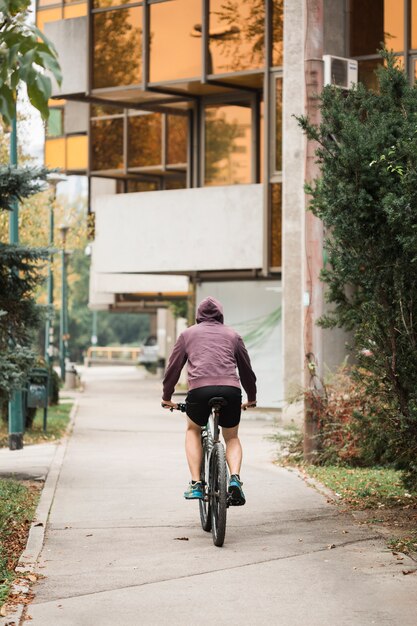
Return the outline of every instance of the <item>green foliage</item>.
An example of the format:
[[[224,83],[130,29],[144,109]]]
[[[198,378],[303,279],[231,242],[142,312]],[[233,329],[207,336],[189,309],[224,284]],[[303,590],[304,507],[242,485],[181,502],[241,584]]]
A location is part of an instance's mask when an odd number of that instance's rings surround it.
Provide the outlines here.
[[[33,333],[39,322],[39,311],[32,295],[41,279],[39,275],[40,261],[47,258],[47,250],[30,248],[19,245],[7,245],[0,242],[0,404],[9,398],[13,390],[21,386],[29,370],[33,365],[35,357],[31,349]],[[27,197],[37,192],[46,175],[47,170],[36,168],[0,168],[0,208],[9,208],[12,199]]]
[[[324,327],[338,326],[354,331],[354,354],[363,369],[358,371],[369,398],[378,398],[380,424],[387,430],[387,452],[407,474],[410,485],[417,487],[417,197],[417,90],[409,85],[407,76],[397,68],[392,53],[381,51],[387,66],[378,69],[379,91],[369,91],[362,85],[345,93],[330,85],[324,89],[320,99],[322,119],[320,126],[312,126],[305,117],[298,120],[308,137],[318,143],[316,153],[322,176],[306,187],[311,199],[310,210],[323,221],[328,262],[322,273],[322,280],[327,284],[327,298],[333,305],[332,312],[320,319]]]
[[[33,25],[28,23],[27,18],[30,5],[29,0],[0,0],[0,113],[6,123],[10,124],[15,116],[17,90],[21,82],[26,84],[28,96],[32,105],[39,110],[43,118],[47,119],[49,114],[48,103],[52,90],[51,79],[48,74],[52,74],[57,82],[61,84],[61,74],[56,52],[51,42]]]
[[[13,206],[15,202],[20,202],[25,198],[29,197],[41,191],[45,188],[45,179],[49,170],[43,167],[31,167],[17,168],[9,166],[2,166],[0,169],[0,210],[13,210]]]

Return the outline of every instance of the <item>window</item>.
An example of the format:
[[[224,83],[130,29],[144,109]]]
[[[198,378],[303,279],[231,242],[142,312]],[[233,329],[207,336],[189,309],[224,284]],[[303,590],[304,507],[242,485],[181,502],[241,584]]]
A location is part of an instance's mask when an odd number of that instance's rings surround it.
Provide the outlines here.
[[[46,137],[61,137],[64,133],[64,127],[63,123],[64,119],[64,110],[61,108],[51,108],[50,111],[49,117],[47,121],[46,132]]]
[[[252,131],[251,124],[252,118],[250,106],[232,105],[212,105],[205,108],[205,162],[204,185],[225,185],[250,183],[252,179],[251,168],[252,163],[251,156],[251,149]]]
[[[99,171],[123,169],[124,165],[123,152],[123,125],[124,121],[123,117],[116,118],[93,120],[91,123],[91,146],[92,160],[91,169],[94,171]]]
[[[209,73],[218,74],[247,70],[260,69],[264,64],[264,34],[265,4],[256,0],[241,0],[241,2],[230,2],[230,0],[210,0],[209,31]]]
[[[417,49],[417,0],[412,0],[411,7],[411,47],[413,50]]]
[[[128,119],[128,167],[145,167],[162,165],[162,143],[161,114],[145,114],[143,115],[130,116]]]
[[[272,58],[272,66],[283,66],[283,12],[284,14],[283,0],[273,0],[272,15],[272,37],[273,41]]]
[[[374,54],[381,46],[381,42],[384,42],[388,49],[393,49],[396,53],[404,50],[404,4],[402,0],[352,0],[351,6],[350,53],[353,56],[369,55]]]
[[[187,162],[187,146],[188,124],[188,118],[184,116],[174,115],[167,115],[167,164],[172,165],[179,164],[183,164]]]
[[[282,171],[282,79],[278,77],[275,81],[275,131],[274,154],[275,152],[274,167],[275,171]]]
[[[140,83],[142,79],[142,7],[112,10],[93,14],[94,59],[93,64],[93,88],[100,88],[133,85]]]
[[[173,0],[150,5],[150,82],[158,82],[188,78],[201,77],[201,38],[194,28],[197,23],[201,23],[201,2],[197,0]]]

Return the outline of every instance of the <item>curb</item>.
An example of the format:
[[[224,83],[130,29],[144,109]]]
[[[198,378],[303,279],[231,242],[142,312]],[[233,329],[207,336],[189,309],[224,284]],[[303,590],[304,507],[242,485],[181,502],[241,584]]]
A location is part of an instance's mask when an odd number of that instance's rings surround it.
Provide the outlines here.
[[[25,550],[20,557],[15,571],[17,575],[23,576],[11,586],[11,595],[23,596],[22,601],[18,604],[13,605],[13,612],[0,619],[0,626],[17,626],[21,624],[31,591],[28,580],[34,575],[35,567],[44,543],[47,522],[54,497],[63,462],[74,425],[78,407],[78,400],[74,398],[74,404],[71,410],[69,423],[62,442],[58,442],[47,476],[30,529]]]

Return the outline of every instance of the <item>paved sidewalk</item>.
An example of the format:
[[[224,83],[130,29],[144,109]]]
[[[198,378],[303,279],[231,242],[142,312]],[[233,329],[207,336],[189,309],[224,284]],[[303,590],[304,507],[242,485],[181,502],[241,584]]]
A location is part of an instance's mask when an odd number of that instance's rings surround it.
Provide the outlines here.
[[[279,624],[287,626],[348,626],[389,625],[416,626],[416,575],[404,576],[401,571],[412,565],[396,560],[373,530],[356,524],[349,515],[341,514],[295,473],[272,465],[273,445],[264,438],[271,430],[271,422],[244,418],[241,431],[245,454],[243,476],[248,505],[229,510],[225,546],[220,549],[213,546],[210,535],[200,530],[197,503],[183,501],[182,494],[188,480],[183,448],[184,416],[159,409],[160,387],[155,381],[143,379],[135,370],[91,369],[85,373],[86,389],[80,399],[74,432],[68,445],[51,510],[38,572],[46,576],[34,586],[35,600],[28,610],[33,626],[180,626],[236,624],[245,626]]]

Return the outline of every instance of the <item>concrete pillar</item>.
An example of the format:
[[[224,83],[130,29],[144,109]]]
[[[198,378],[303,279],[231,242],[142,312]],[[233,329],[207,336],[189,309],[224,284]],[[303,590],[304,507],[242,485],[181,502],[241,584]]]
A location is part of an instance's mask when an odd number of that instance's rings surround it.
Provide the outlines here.
[[[304,309],[303,299],[304,289],[304,260],[305,254],[304,241],[305,205],[304,190],[305,138],[293,116],[304,114],[305,75],[304,70],[304,22],[305,0],[284,0],[284,70],[283,93],[283,200],[282,210],[283,294],[283,310],[282,323],[284,400],[294,395],[294,391],[304,385],[304,347],[303,343]]]

